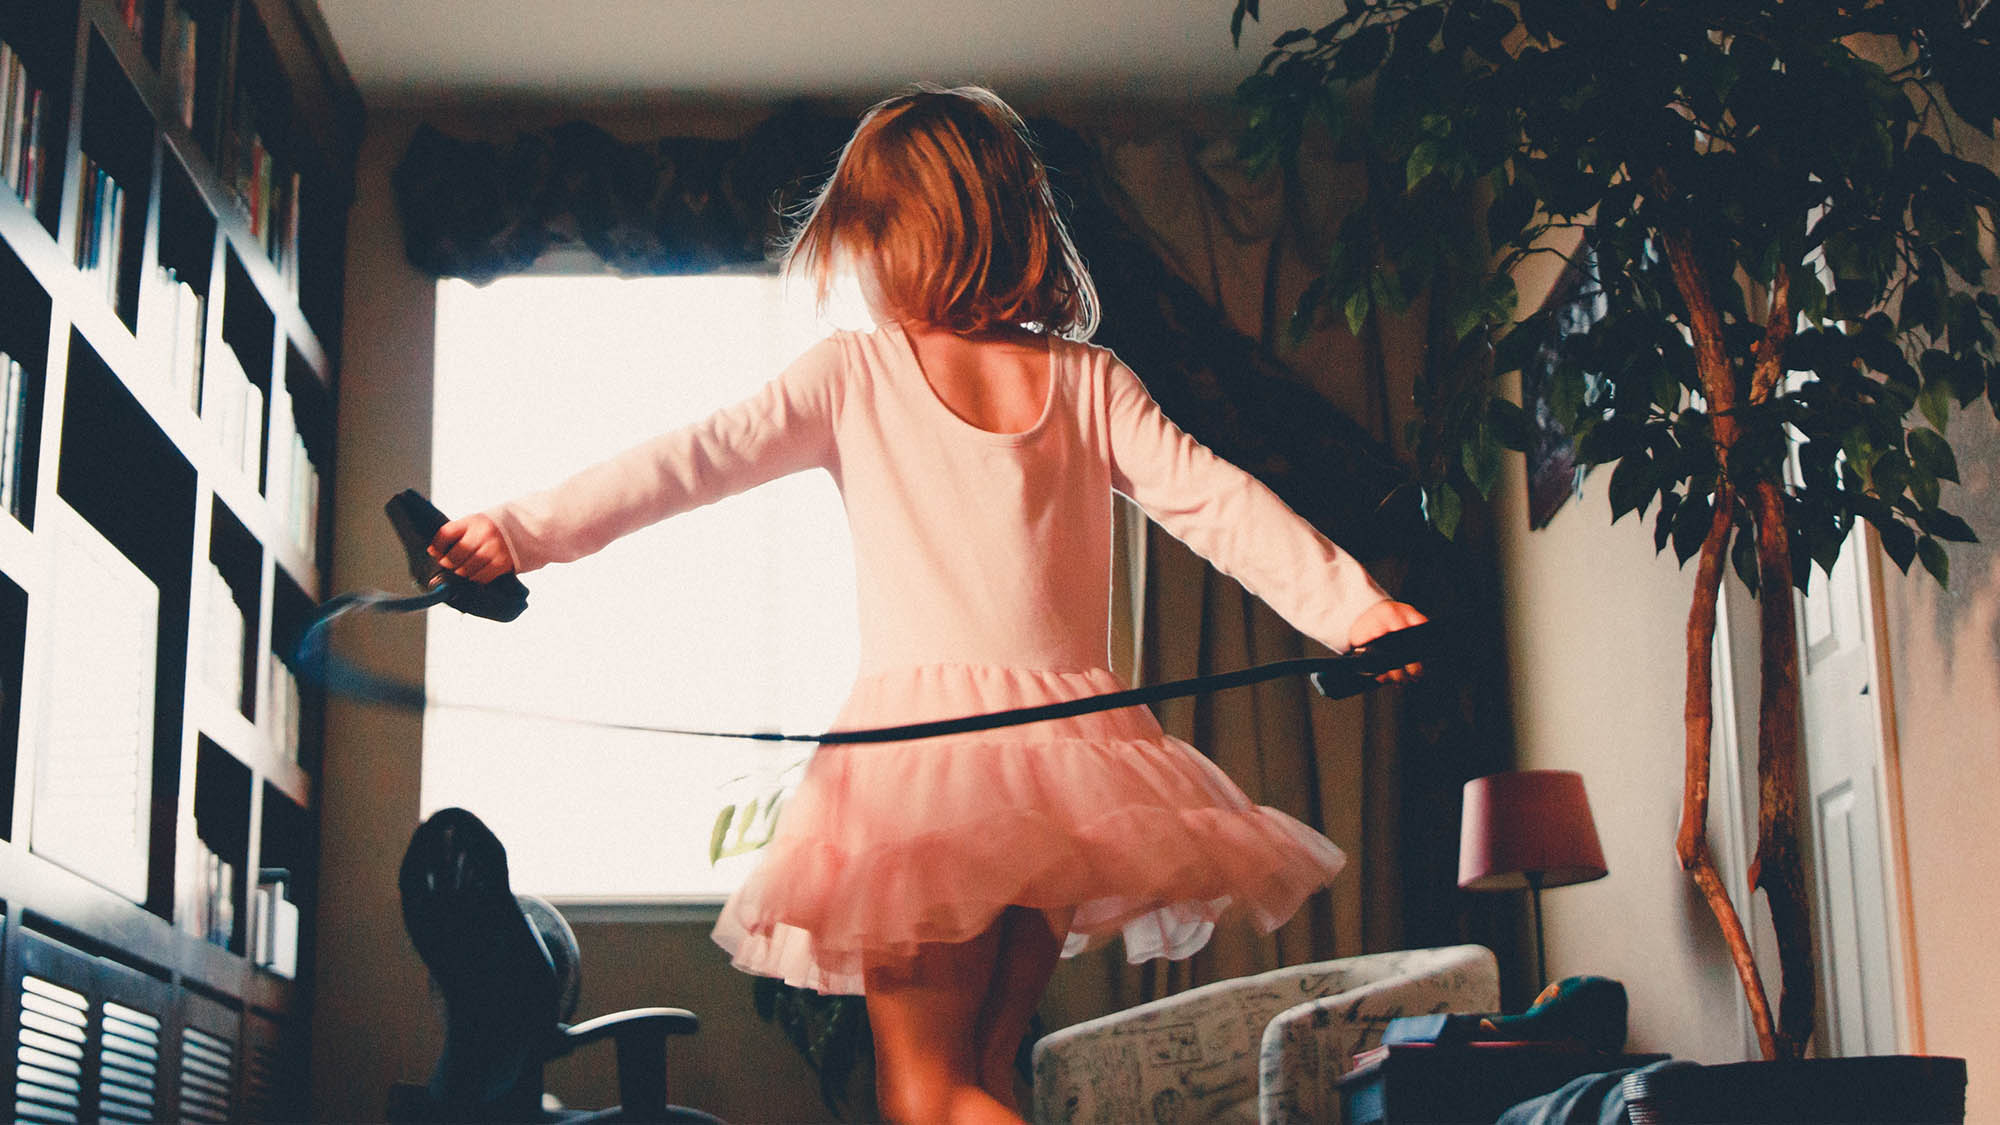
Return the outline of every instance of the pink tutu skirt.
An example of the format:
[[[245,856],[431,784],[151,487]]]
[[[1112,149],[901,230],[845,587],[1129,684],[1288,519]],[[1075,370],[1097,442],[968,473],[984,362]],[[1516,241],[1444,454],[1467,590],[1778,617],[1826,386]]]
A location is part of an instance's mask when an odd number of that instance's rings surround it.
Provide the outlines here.
[[[1149,710],[1132,708],[985,732],[891,743],[822,746],[814,752],[756,869],[723,909],[713,935],[738,968],[824,993],[862,994],[864,965],[909,957],[920,943],[965,941],[980,934],[1010,904],[1072,917],[1063,952],[1068,957],[1119,934],[1131,960],[1187,957],[1204,945],[1224,910],[1241,909],[1266,932],[1278,927],[1343,867],[1344,854],[1326,838],[1278,810],[1256,805],[1216,766],[1188,744],[1165,735]],[[1065,700],[1123,688],[1110,671],[1056,672],[966,664],[930,664],[864,677],[855,685],[834,729],[912,722]]]

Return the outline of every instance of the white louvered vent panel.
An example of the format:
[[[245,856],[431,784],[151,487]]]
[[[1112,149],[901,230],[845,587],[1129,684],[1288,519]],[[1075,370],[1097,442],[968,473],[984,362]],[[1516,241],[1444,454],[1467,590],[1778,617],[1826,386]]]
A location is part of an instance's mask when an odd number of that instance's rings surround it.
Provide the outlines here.
[[[246,1062],[246,1096],[245,1113],[249,1120],[263,1120],[269,1115],[275,1090],[275,1078],[279,1061],[279,1050],[274,1043],[253,1041]]]
[[[100,1040],[99,1115],[105,1121],[149,1122],[157,1119],[156,1103],[161,1021],[152,1015],[111,1002],[105,1002]]]
[[[183,1031],[180,1085],[180,1118],[184,1121],[221,1123],[229,1119],[233,1079],[234,1042],[190,1027]]]
[[[14,1111],[17,1122],[76,1122],[82,1119],[83,1076],[86,1052],[89,1001],[84,995],[32,975],[23,977],[19,1011]]]

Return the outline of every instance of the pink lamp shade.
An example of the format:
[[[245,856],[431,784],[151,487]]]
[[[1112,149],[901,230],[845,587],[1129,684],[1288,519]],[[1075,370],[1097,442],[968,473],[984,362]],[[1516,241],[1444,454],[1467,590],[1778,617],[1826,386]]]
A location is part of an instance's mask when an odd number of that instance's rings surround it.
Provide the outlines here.
[[[1561,770],[1533,770],[1498,774],[1468,781],[1464,788],[1459,887],[1474,891],[1495,891],[1568,885],[1603,878],[1608,872],[1580,773]]]

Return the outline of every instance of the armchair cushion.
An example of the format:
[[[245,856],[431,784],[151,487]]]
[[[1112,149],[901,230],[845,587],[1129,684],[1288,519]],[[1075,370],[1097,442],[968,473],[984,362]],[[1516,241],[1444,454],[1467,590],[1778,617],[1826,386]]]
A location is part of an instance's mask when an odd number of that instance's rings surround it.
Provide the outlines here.
[[[1338,1106],[1331,1087],[1356,1052],[1374,1045],[1389,1017],[1440,1011],[1492,1011],[1499,1003],[1497,964],[1491,952],[1476,945],[1366,955],[1298,966],[1215,983],[1056,1031],[1038,1041],[1033,1054],[1033,1109],[1037,1122],[1229,1121],[1234,1122],[1338,1121]]]

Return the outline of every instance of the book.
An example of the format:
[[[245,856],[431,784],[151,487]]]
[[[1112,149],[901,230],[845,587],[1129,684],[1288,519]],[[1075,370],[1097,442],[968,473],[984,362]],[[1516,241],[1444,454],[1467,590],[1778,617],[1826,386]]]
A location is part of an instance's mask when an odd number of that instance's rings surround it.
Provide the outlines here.
[[[203,610],[200,654],[203,681],[220,697],[240,709],[244,691],[243,673],[245,644],[249,633],[248,619],[236,599],[233,588],[219,569],[211,561],[203,573]]]
[[[48,598],[55,621],[36,786],[30,849],[135,902],[145,902],[150,844],[159,592],[153,581],[82,517],[61,503],[50,503],[39,513],[37,533],[52,535],[54,553],[65,565],[51,568]]]
[[[194,123],[197,75],[198,22],[188,10],[178,3],[170,2],[167,26],[163,37],[161,71],[173,98],[179,122],[191,130]]]
[[[292,873],[286,868],[265,868],[260,872],[258,885],[253,893],[249,955],[253,963],[288,978],[296,975],[299,910],[287,895]]]
[[[225,346],[208,355],[200,386],[200,415],[215,441],[233,467],[255,486],[262,455],[264,398],[262,389],[250,379],[233,347]]]
[[[125,191],[109,173],[85,154],[80,159],[80,190],[78,194],[78,236],[75,260],[79,268],[94,280],[110,305],[116,308],[123,240]]]
[[[0,401],[0,508],[17,517],[21,511],[22,478],[25,465],[27,441],[26,427],[27,403],[26,371],[19,362],[0,351],[0,395],[4,395],[4,401]]]
[[[189,409],[198,413],[201,406],[205,352],[206,297],[187,282],[178,280],[177,275],[174,280],[173,314],[175,323],[170,364],[170,383],[184,392]]]
[[[40,170],[42,164],[43,92],[32,80],[22,56],[8,43],[0,40],[0,176],[21,200],[33,210],[39,202]]]

